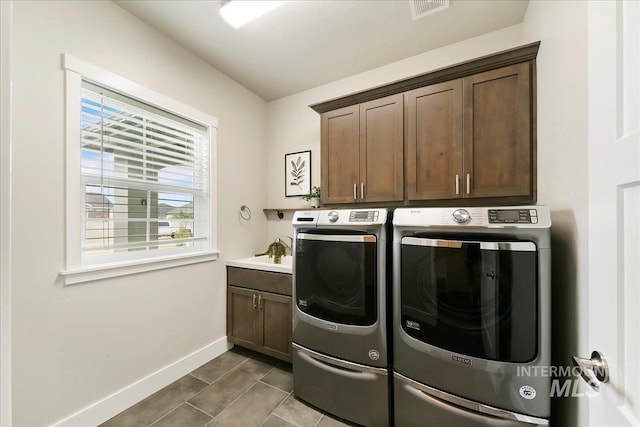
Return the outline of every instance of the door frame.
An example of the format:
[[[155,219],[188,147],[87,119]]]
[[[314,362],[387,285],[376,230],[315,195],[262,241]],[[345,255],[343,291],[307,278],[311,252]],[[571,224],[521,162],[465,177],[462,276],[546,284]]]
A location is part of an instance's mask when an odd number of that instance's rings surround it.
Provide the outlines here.
[[[2,380],[0,387],[0,426],[12,426],[11,374],[11,255],[11,131],[11,72],[12,24],[13,0],[0,1],[0,61],[1,65],[0,80],[0,237],[0,291],[0,376]]]

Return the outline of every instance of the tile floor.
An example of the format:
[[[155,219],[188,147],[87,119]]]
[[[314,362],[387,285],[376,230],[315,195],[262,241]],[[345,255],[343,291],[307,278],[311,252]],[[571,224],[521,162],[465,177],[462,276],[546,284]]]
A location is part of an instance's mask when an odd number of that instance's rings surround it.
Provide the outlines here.
[[[100,427],[211,427],[218,426],[233,427],[343,427],[352,425],[339,420],[297,399],[292,393],[293,385],[291,365],[237,346],[212,360],[102,424]]]

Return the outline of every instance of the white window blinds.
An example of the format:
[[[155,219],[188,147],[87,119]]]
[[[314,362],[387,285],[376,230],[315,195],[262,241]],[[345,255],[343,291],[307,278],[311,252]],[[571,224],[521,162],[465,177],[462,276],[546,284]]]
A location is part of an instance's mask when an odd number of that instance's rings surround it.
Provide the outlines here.
[[[87,262],[125,258],[152,256],[161,250],[165,253],[201,250],[209,235],[210,138],[206,127],[171,113],[87,82],[83,81],[81,93],[81,172],[84,197],[83,228],[83,257]]]

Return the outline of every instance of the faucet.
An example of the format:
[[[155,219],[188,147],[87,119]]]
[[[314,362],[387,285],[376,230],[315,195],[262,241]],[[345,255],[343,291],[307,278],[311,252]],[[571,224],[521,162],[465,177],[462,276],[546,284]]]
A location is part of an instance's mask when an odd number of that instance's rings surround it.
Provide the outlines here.
[[[293,238],[289,236],[286,237],[290,240],[290,244],[286,244],[284,241],[279,238],[276,239],[277,242],[282,243],[285,247],[285,248],[289,250],[289,254],[292,255],[293,253],[292,247],[293,245]]]

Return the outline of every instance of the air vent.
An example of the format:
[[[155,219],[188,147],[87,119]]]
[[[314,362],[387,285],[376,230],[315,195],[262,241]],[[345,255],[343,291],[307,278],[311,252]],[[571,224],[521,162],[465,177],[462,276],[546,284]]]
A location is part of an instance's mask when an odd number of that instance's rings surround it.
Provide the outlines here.
[[[423,17],[449,8],[449,0],[409,0],[411,10],[413,19],[416,20]]]

